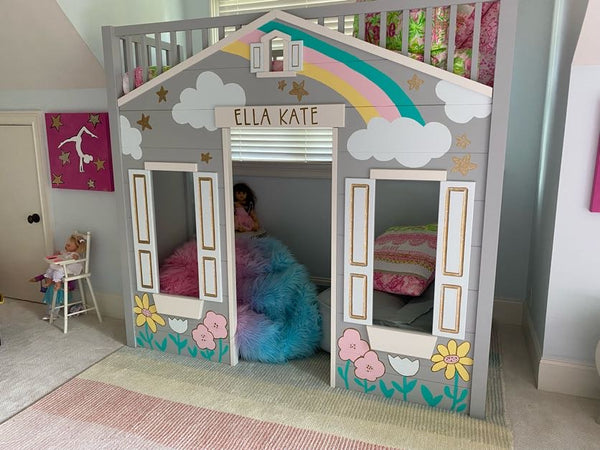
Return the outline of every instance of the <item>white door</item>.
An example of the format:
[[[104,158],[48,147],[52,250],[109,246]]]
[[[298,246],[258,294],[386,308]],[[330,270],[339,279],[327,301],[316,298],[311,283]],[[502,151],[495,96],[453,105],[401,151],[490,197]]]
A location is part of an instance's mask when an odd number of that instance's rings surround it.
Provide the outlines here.
[[[52,251],[52,245],[50,221],[46,204],[46,187],[44,181],[49,184],[47,168],[45,164],[41,130],[44,123],[40,113],[0,113],[0,191],[2,195],[0,202],[1,231],[0,236],[0,293],[6,297],[34,301],[41,301],[42,295],[38,284],[28,282],[30,278],[45,271],[47,265],[42,258]],[[28,218],[35,219],[35,213],[41,220],[29,223]]]

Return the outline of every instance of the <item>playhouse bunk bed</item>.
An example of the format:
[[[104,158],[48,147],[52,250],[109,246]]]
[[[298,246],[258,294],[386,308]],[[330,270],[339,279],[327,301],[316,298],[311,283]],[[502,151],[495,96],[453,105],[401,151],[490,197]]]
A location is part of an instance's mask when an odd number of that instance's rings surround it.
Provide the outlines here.
[[[467,2],[456,0],[377,0],[352,4],[141,25],[102,28],[117,186],[121,197],[120,219],[125,231],[122,258],[128,344],[236,365],[239,358],[256,355],[243,349],[257,347],[242,333],[251,327],[253,336],[278,331],[260,345],[293,348],[300,332],[309,336],[308,350],[281,354],[297,357],[309,355],[320,345],[331,352],[331,385],[407,400],[484,417],[493,292],[517,0]],[[233,228],[233,178],[230,130],[234,127],[331,127],[333,134],[331,178],[331,286],[319,293],[284,244],[268,237],[238,239]],[[375,200],[387,182],[435,185],[436,223],[400,218],[375,232]],[[191,275],[197,294],[163,290],[165,260],[186,252],[184,277]],[[264,289],[282,269],[297,273],[299,282],[285,289],[293,299],[283,302]],[[413,316],[405,323],[393,323],[377,303],[385,290],[384,308],[411,309]],[[248,289],[256,289],[265,304],[239,303]],[[428,249],[427,261],[414,256],[418,247]],[[157,236],[178,236],[166,248]],[[192,202],[178,211],[175,204],[185,197]],[[273,41],[283,42],[282,51],[274,50]],[[353,29],[348,32],[347,17],[353,20]],[[286,318],[273,324],[273,316]]]

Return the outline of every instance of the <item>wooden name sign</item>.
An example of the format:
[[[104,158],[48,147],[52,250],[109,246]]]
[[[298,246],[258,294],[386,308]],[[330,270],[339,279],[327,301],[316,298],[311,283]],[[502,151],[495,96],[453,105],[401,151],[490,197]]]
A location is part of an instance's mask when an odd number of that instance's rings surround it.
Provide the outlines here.
[[[344,127],[345,121],[345,104],[329,104],[327,105],[311,105],[261,106],[215,107],[215,123],[218,128],[247,127],[300,127],[304,128],[315,127],[330,127],[335,128]]]

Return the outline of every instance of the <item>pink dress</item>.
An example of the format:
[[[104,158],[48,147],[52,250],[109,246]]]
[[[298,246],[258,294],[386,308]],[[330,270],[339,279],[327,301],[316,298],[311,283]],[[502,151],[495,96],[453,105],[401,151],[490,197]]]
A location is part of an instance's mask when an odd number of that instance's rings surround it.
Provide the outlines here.
[[[243,206],[239,205],[239,206],[236,205],[234,214],[235,218],[235,226],[236,230],[243,228],[249,231],[252,230],[255,225],[254,221],[250,215]]]

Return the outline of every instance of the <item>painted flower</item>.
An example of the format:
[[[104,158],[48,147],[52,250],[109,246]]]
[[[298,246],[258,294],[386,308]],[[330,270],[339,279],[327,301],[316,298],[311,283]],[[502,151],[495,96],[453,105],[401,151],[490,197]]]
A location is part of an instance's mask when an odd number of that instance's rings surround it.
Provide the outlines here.
[[[227,337],[227,327],[226,329],[227,321],[223,315],[217,314],[212,311],[208,311],[203,321],[206,328],[210,331],[214,338],[223,338]]]
[[[349,360],[353,362],[366,353],[369,349],[369,344],[365,341],[361,339],[360,334],[356,329],[346,329],[342,337],[338,339],[339,357],[343,360]]]
[[[149,297],[147,293],[145,293],[140,300],[139,296],[135,295],[135,301],[136,305],[133,309],[134,313],[137,314],[136,321],[136,325],[140,327],[147,323],[152,332],[156,332],[157,330],[156,324],[158,324],[165,327],[165,321],[161,316],[157,314],[157,310],[155,305],[149,305]]]
[[[385,368],[383,363],[379,359],[375,351],[369,350],[362,356],[354,361],[355,367],[355,373],[356,377],[370,381],[375,381],[385,373]]]
[[[434,354],[431,358],[431,360],[434,364],[431,369],[434,373],[445,368],[445,377],[449,380],[453,379],[456,373],[465,381],[469,381],[470,377],[469,373],[464,366],[469,365],[473,365],[473,361],[471,357],[466,357],[470,349],[470,344],[467,340],[457,347],[456,341],[450,340],[446,348],[442,343],[437,346],[438,354]]]
[[[403,376],[414,376],[418,372],[420,364],[418,359],[412,361],[408,358],[402,358],[399,356],[392,357],[391,355],[388,355],[388,360],[393,369],[399,374]]]
[[[206,326],[200,323],[192,332],[192,337],[200,349],[208,349],[213,350],[216,346],[214,339],[214,337]]]
[[[188,328],[188,321],[184,319],[182,319],[168,318],[168,322],[170,327],[173,331],[177,333],[182,334],[186,332]]]

